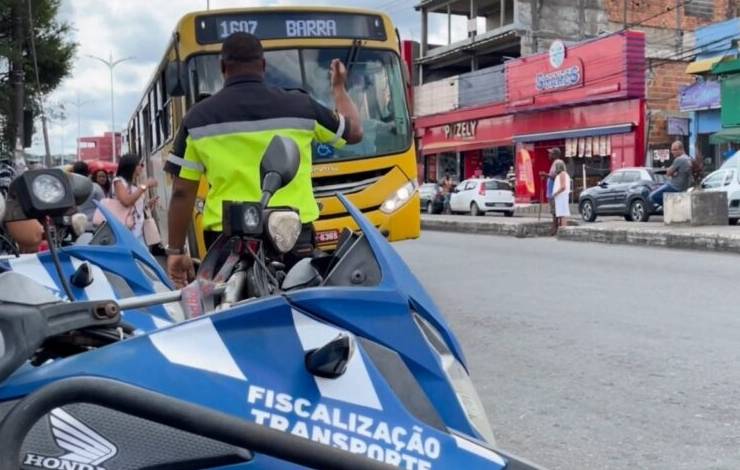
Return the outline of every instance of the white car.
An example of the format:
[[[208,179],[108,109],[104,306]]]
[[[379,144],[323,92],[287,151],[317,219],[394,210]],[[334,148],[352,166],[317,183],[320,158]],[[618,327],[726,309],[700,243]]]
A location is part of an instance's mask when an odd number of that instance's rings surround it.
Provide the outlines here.
[[[454,213],[469,213],[475,216],[483,215],[487,212],[500,212],[509,217],[514,215],[514,194],[508,182],[497,179],[468,179],[459,183],[453,191],[450,197],[450,211]]]
[[[721,191],[727,193],[728,205],[729,224],[733,225],[737,224],[740,219],[740,167],[729,165],[723,165],[720,169],[713,172],[703,179],[700,186],[702,191]]]

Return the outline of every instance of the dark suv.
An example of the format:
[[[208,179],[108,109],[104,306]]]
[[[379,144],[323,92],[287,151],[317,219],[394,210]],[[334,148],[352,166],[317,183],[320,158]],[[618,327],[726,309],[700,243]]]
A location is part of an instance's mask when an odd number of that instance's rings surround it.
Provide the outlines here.
[[[421,203],[421,211],[431,214],[439,214],[443,212],[444,208],[444,196],[442,193],[442,189],[440,185],[436,183],[425,183],[420,186],[419,190]]]
[[[618,169],[611,173],[596,186],[585,190],[579,196],[579,210],[583,220],[592,223],[599,215],[622,215],[627,221],[639,221],[646,222],[652,214],[648,195],[666,181],[664,173],[650,168],[640,167]]]

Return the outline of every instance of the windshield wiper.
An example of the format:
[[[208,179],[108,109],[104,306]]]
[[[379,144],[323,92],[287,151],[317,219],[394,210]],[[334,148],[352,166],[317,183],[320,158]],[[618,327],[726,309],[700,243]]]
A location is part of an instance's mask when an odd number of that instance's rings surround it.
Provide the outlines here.
[[[350,49],[349,50],[347,58],[345,63],[347,70],[347,77],[349,78],[353,65],[357,62],[362,45],[362,41],[358,39],[355,39]]]

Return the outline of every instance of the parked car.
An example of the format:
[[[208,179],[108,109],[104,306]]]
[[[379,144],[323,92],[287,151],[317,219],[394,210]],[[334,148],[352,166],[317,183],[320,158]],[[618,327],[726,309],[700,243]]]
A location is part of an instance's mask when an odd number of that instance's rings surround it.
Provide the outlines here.
[[[468,213],[475,216],[485,215],[486,212],[500,212],[509,217],[514,215],[514,196],[512,188],[507,181],[496,179],[468,179],[459,183],[453,191],[450,198],[450,211],[454,213]]]
[[[651,215],[651,205],[648,199],[650,192],[656,189],[666,181],[665,172],[643,167],[620,169],[612,172],[596,186],[585,190],[579,195],[579,211],[583,220],[592,223],[598,216],[613,215],[622,215],[627,221],[648,221]]]
[[[724,166],[713,172],[703,179],[700,185],[701,191],[710,191],[723,192],[727,193],[729,225],[736,225],[740,219],[740,169],[735,166]]]
[[[420,186],[419,190],[421,203],[421,210],[430,214],[439,214],[443,212],[444,206],[444,197],[442,193],[442,189],[440,185],[436,183],[425,183]]]

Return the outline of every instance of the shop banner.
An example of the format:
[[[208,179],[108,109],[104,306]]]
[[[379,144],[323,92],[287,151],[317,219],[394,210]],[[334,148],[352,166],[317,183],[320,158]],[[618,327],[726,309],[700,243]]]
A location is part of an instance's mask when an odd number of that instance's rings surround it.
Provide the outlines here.
[[[681,90],[679,98],[680,108],[681,112],[720,108],[720,97],[720,83],[717,81],[713,81],[698,82]]]
[[[535,195],[535,184],[532,157],[527,149],[521,148],[517,154],[516,166],[517,170],[516,191],[517,194],[528,194],[530,197]]]

